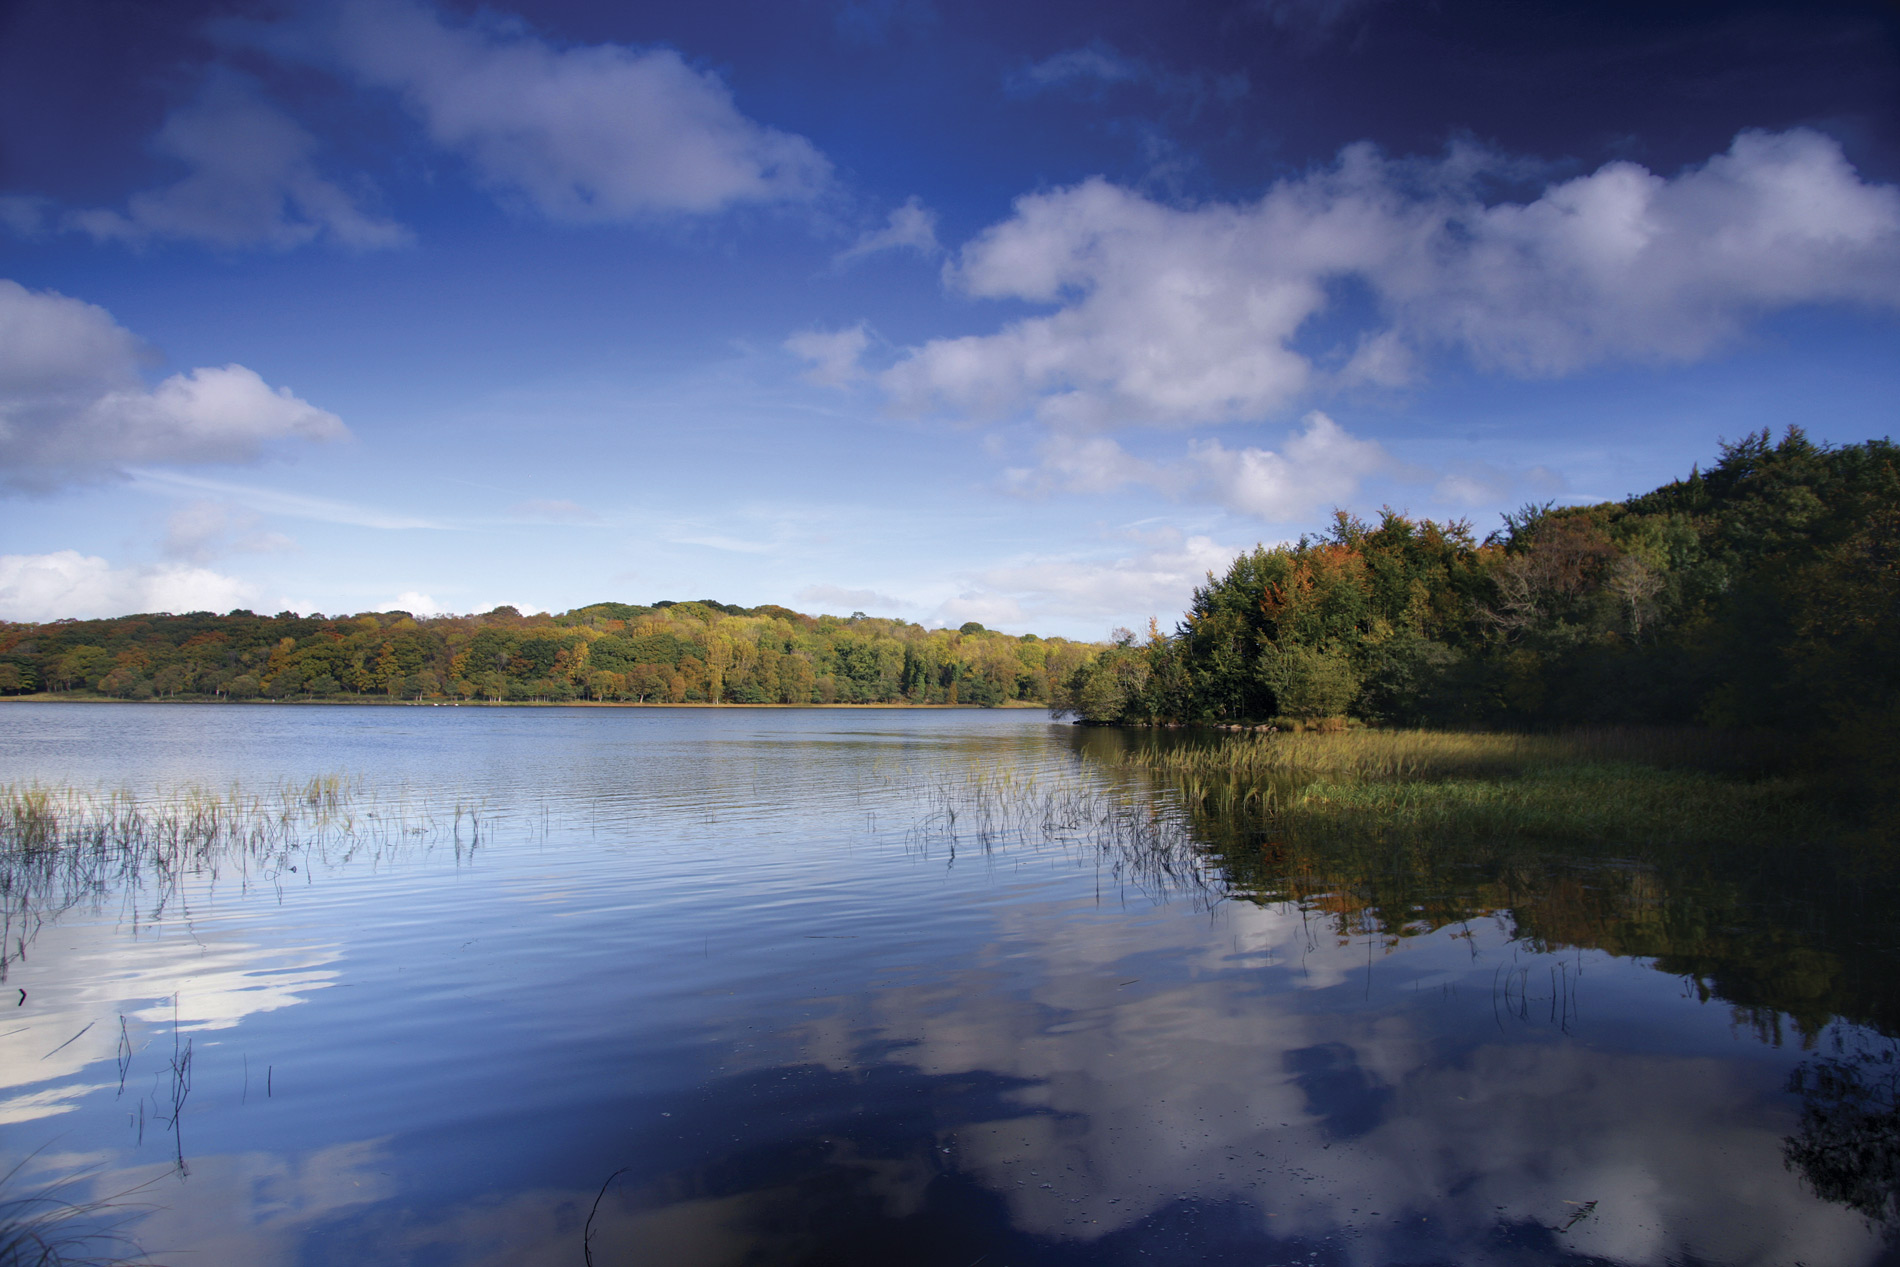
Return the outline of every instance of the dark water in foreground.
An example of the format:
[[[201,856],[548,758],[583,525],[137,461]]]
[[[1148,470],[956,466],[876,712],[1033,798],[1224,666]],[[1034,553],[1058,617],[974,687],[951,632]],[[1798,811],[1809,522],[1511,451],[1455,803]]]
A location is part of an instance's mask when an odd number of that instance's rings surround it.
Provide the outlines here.
[[[1752,997],[1592,925],[1581,899],[1563,936],[1525,928],[1507,907],[1451,924],[1370,919],[1341,884],[1307,884],[1299,901],[1245,901],[1179,855],[1172,870],[1087,815],[1051,820],[1048,806],[1122,802],[1177,845],[1194,830],[1078,749],[1103,740],[1024,712],[544,710],[26,705],[0,707],[0,778],[152,789],[362,775],[355,827],[284,867],[187,877],[167,904],[108,886],[11,947],[0,1014],[0,1169],[22,1160],[22,1192],[74,1173],[83,1192],[139,1191],[138,1239],[160,1261],[200,1264],[580,1264],[591,1210],[595,1263],[733,1264],[1406,1263],[1870,1263],[1890,1261],[1879,1170],[1899,1159],[1886,1039],[1758,984]],[[1668,891],[1668,872],[1601,859],[1561,882],[1617,896],[1601,920],[1670,925],[1670,936],[1780,945],[1776,979],[1837,979],[1842,952],[1797,904],[1774,925]],[[193,1056],[182,1106],[174,1052],[186,1041]]]

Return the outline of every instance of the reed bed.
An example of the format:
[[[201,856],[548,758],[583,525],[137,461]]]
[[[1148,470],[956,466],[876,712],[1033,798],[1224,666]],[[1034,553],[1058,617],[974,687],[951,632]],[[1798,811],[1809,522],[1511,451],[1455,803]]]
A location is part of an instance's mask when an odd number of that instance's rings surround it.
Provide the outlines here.
[[[127,904],[134,923],[159,918],[181,895],[186,878],[240,885],[279,884],[293,872],[309,877],[309,862],[335,863],[366,855],[380,860],[442,834],[440,816],[396,798],[370,799],[360,781],[333,774],[254,793],[237,786],[220,791],[197,787],[141,797],[129,791],[0,784],[0,980],[46,922],[76,905],[112,897]],[[481,813],[457,806],[453,823],[456,848],[480,843]],[[466,819],[471,831],[467,842],[461,834]]]
[[[1755,735],[1725,734],[1685,728],[1607,727],[1546,734],[1396,730],[1248,734],[1223,738],[1211,744],[1149,747],[1132,751],[1123,758],[1129,764],[1175,774],[1266,780],[1326,777],[1346,781],[1406,781],[1457,778],[1508,778],[1539,769],[1584,764],[1636,765],[1756,776],[1774,769],[1777,754],[1771,739]]]
[[[909,838],[920,850],[944,849],[953,861],[961,849],[973,847],[987,855],[1009,847],[1051,848],[1066,852],[1083,850],[1115,880],[1158,898],[1187,893],[1202,898],[1215,898],[1218,875],[1205,853],[1195,845],[1186,816],[1179,806],[1136,790],[1111,788],[1083,775],[1055,776],[1010,771],[932,783],[926,794],[929,810]]]
[[[1204,827],[1213,819],[1244,817],[1280,837],[1422,839],[1476,836],[1624,845],[1777,838],[1793,841],[1834,832],[1839,826],[1799,781],[1781,772],[1771,737],[1680,729],[1603,728],[1550,734],[1377,731],[1247,735],[1202,745],[1146,748],[1123,755],[1122,762],[1166,781]]]
[[[1589,764],[1537,768],[1510,778],[1470,778],[1359,782],[1316,780],[1272,800],[1273,819],[1283,834],[1308,839],[1321,837],[1429,840],[1435,838],[1525,839],[1555,843],[1582,842],[1630,847],[1752,841],[1779,838],[1794,846],[1828,830],[1830,822],[1791,779],[1737,780],[1692,770],[1647,768],[1630,765]]]

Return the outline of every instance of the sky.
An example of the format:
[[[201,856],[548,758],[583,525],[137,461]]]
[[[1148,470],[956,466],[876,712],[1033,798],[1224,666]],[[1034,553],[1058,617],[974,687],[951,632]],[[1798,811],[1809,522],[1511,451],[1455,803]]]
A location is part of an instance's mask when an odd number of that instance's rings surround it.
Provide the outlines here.
[[[1335,509],[1467,520],[1480,538],[1525,502],[1587,503],[1637,494],[1716,459],[1722,441],[1793,425],[1837,445],[1891,435],[1900,388],[1900,5],[1351,0],[936,2],[932,0],[540,0],[482,7],[451,0],[0,0],[0,619],[22,621],[154,611],[467,612],[695,598],[1093,639],[1178,619],[1195,586],[1241,551],[1326,529]]]

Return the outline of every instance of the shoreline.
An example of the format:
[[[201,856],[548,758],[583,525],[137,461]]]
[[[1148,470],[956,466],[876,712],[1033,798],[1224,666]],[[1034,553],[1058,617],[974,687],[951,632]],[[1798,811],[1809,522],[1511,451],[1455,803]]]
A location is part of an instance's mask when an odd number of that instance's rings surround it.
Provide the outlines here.
[[[364,698],[338,699],[258,699],[235,700],[210,697],[134,700],[109,696],[40,692],[0,697],[0,706],[16,703],[39,703],[91,705],[157,704],[165,705],[439,707],[508,708],[512,707],[802,710],[843,709],[1000,711],[1047,710],[1047,704],[1014,700],[991,706],[972,704],[925,704],[906,702],[856,702],[791,704],[777,703],[646,702],[577,700],[567,701],[535,700],[498,701],[484,700],[407,700]]]

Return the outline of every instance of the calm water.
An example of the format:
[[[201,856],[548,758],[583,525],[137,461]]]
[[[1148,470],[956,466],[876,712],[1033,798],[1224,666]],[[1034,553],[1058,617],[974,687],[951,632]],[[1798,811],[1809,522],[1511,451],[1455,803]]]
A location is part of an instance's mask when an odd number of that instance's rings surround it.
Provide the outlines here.
[[[1234,861],[1176,859],[1171,875],[1091,820],[1010,817],[1008,804],[1123,803],[1177,845],[1203,831],[1084,751],[1114,741],[1022,712],[621,710],[10,705],[0,709],[0,777],[159,792],[191,783],[264,789],[324,774],[361,776],[354,827],[276,867],[223,866],[165,894],[107,886],[40,927],[12,921],[0,1032],[0,1167],[25,1159],[17,1192],[73,1175],[75,1192],[139,1191],[138,1239],[159,1261],[200,1264],[580,1264],[591,1210],[594,1262],[687,1264],[1394,1263],[1870,1263],[1891,1261],[1878,1166],[1896,1161],[1890,1047],[1870,1026],[1891,1017],[1890,927],[1843,926],[1820,895],[1759,897],[1733,860],[1495,859],[1394,911],[1370,879],[1310,876],[1294,901],[1245,883]],[[186,1042],[192,1056],[182,1105],[174,1063]]]

